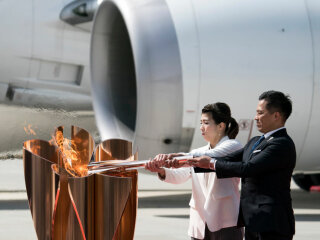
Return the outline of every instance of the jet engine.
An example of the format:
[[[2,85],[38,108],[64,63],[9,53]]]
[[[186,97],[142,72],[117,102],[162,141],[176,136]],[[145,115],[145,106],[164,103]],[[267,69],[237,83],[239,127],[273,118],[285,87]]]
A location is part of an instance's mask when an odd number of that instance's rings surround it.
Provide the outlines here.
[[[114,137],[120,137],[132,141],[139,150],[141,159],[151,157],[158,153],[185,151],[204,145],[198,126],[202,107],[208,103],[225,102],[231,107],[234,118],[241,122],[238,138],[244,145],[250,137],[261,134],[252,126],[259,95],[266,90],[279,90],[290,95],[293,102],[293,112],[286,125],[289,133],[296,143],[298,160],[296,168],[297,172],[320,172],[320,148],[317,139],[320,134],[320,126],[318,122],[320,115],[320,24],[320,3],[315,0],[278,0],[262,1],[246,0],[242,1],[230,0],[205,1],[189,0],[180,1],[168,0],[104,0],[100,5],[96,13],[92,30],[91,57],[92,94],[97,124],[103,139]]]

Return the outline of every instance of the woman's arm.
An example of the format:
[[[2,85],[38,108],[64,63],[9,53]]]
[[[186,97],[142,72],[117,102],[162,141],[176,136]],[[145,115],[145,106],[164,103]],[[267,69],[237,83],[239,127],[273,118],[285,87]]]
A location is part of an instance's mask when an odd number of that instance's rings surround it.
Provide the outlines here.
[[[190,152],[193,156],[194,157],[199,157],[204,155],[213,158],[223,157],[228,155],[242,148],[242,146],[238,141],[234,140],[226,140],[214,148],[212,149],[206,150],[203,148],[196,149]]]
[[[191,168],[189,167],[185,168],[173,169],[169,169],[165,168],[165,179],[163,179],[159,178],[165,182],[175,184],[180,184],[185,182],[189,179],[191,178]]]
[[[189,168],[173,169],[163,168],[163,166],[158,163],[160,162],[155,160],[151,160],[145,165],[145,169],[154,172],[158,173],[160,180],[170,183],[177,184],[183,183],[187,181],[191,176],[191,169]]]

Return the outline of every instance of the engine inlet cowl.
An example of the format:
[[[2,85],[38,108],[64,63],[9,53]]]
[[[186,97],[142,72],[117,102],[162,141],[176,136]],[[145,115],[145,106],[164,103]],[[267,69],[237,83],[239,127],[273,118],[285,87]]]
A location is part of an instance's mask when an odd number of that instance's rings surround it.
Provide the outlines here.
[[[134,142],[134,146],[143,146],[140,156],[145,159],[159,152],[170,152],[179,150],[182,127],[182,112],[183,102],[181,65],[178,45],[175,28],[166,2],[162,0],[152,1],[151,5],[144,1],[138,1],[108,0],[102,2],[98,9],[94,22],[92,31],[91,52],[92,96],[97,123],[102,139],[113,138],[123,138]],[[164,139],[172,139],[169,145]]]

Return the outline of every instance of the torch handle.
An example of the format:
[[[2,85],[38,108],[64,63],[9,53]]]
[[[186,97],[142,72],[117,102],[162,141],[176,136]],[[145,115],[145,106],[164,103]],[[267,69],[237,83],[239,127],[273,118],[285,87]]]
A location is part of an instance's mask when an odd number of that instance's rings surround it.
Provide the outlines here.
[[[146,163],[150,161],[151,160],[143,160],[133,161],[127,162],[129,161],[123,162],[119,162],[119,160],[109,160],[111,161],[107,161],[95,162],[88,165],[89,170],[88,173],[97,173],[106,171],[117,170],[132,170],[141,169],[145,167]],[[184,157],[174,158],[178,160],[179,164],[182,164],[187,163],[188,160],[192,158],[192,156],[182,156]]]

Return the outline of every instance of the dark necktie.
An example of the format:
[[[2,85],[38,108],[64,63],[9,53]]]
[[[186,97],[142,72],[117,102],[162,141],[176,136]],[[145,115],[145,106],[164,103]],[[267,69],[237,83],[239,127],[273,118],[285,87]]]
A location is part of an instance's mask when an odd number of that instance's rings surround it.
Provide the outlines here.
[[[253,146],[251,150],[252,153],[256,147],[265,139],[264,135],[263,134]]]

